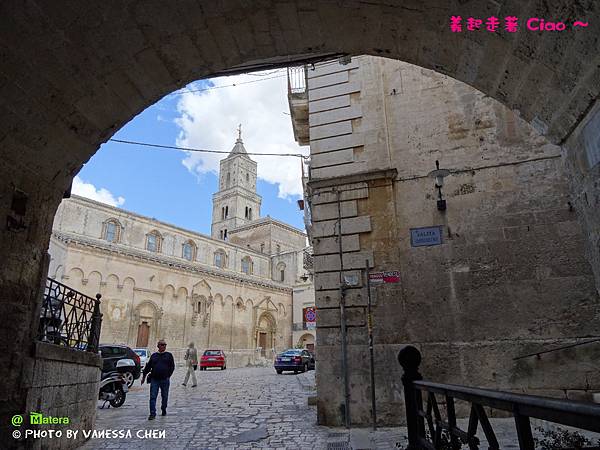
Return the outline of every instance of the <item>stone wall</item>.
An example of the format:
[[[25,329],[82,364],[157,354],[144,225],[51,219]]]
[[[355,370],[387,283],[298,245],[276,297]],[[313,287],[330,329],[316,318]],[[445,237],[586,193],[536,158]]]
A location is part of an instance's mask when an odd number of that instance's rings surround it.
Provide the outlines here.
[[[6,182],[7,195],[0,197],[0,211],[3,217],[10,217],[14,222],[14,226],[7,226],[6,231],[0,232],[0,251],[5,262],[2,267],[2,290],[0,290],[0,316],[3,320],[0,330],[0,339],[8,345],[0,365],[0,376],[3,381],[3,394],[0,398],[0,415],[3,419],[0,423],[0,436],[10,436],[13,430],[9,418],[16,414],[21,414],[25,411],[28,388],[26,384],[27,380],[23,375],[33,372],[34,360],[31,356],[31,348],[37,336],[41,302],[49,260],[46,250],[48,246],[49,232],[58,202],[50,199],[59,199],[62,194],[60,186],[52,186],[37,177],[30,176],[30,172],[23,167],[11,165],[10,161],[3,158],[0,162],[0,178]],[[22,173],[17,167],[23,168]],[[7,449],[12,444],[7,443]],[[20,202],[23,208],[18,207]]]
[[[566,170],[571,186],[570,202],[576,210],[582,222],[584,232],[587,238],[586,253],[594,271],[597,289],[600,293],[600,143],[600,104],[596,101],[595,106],[591,109],[582,122],[566,141],[564,145],[565,162]]]
[[[66,245],[66,258],[60,262],[64,269],[64,275],[58,280],[72,288],[92,297],[97,293],[102,294],[101,310],[103,314],[101,343],[124,343],[132,347],[137,347],[138,328],[144,321],[149,327],[148,347],[153,349],[157,340],[161,338],[166,339],[170,348],[184,348],[193,340],[199,349],[211,348],[230,349],[256,349],[255,329],[258,314],[265,311],[272,316],[278,329],[276,349],[287,348],[291,339],[292,301],[291,289],[273,284],[244,281],[217,274],[197,272],[169,264],[171,259],[159,264],[157,258],[145,259],[112,251],[100,241],[91,243],[76,235],[64,235],[63,241],[53,238],[51,243]]]
[[[53,229],[58,232],[73,233],[95,239],[105,240],[104,231],[104,224],[109,220],[114,219],[118,221],[121,227],[120,238],[116,244],[143,251],[146,249],[146,237],[149,232],[157,231],[162,237],[162,243],[157,254],[172,257],[184,262],[183,253],[183,243],[192,242],[195,246],[195,255],[192,262],[214,267],[214,253],[219,250],[227,254],[225,270],[241,273],[241,259],[249,256],[253,262],[253,275],[270,280],[270,267],[268,255],[261,254],[242,243],[235,245],[222,241],[218,241],[206,236],[114,207],[80,197],[74,197],[62,201],[56,214]],[[50,274],[56,266],[52,261]]]
[[[258,219],[250,224],[246,224],[231,232],[231,242],[244,246],[248,243],[250,247],[258,251],[261,243],[265,244],[263,252],[268,255],[274,255],[280,252],[299,250],[305,248],[307,244],[306,240],[306,236],[304,232],[268,216]]]
[[[319,423],[343,424],[343,374],[341,369],[339,304],[340,268],[359,283],[346,291],[350,416],[353,424],[367,424],[371,421],[364,274],[367,265],[374,271],[398,270],[402,282],[372,288],[378,418],[382,424],[403,422],[401,371],[395,356],[403,344],[416,345],[424,355],[422,371],[426,379],[548,395],[591,399],[593,390],[600,389],[600,379],[594,369],[599,344],[516,361],[514,357],[600,336],[600,310],[592,270],[584,255],[585,239],[577,212],[569,207],[569,187],[558,147],[550,144],[522,120],[487,96],[447,77],[403,63],[363,56],[346,65],[325,63],[308,72],[311,149],[311,180],[309,184],[313,224],[316,302],[319,312],[317,343],[320,351],[317,378]],[[438,226],[442,234],[441,246],[412,247],[411,228]],[[443,213],[436,208],[437,192],[428,173],[435,168],[435,160],[452,172],[442,188],[448,209]],[[341,217],[343,260],[339,259],[337,216]]]
[[[28,372],[23,374],[28,390],[24,415],[23,434],[25,428],[32,429],[90,430],[94,428],[100,377],[102,363],[99,355],[45,343],[37,342],[34,347],[33,365]],[[80,430],[76,439],[56,438],[34,440],[30,438],[25,441],[27,448],[59,449],[70,449],[78,447],[85,441]],[[29,425],[29,412],[38,412],[45,416],[68,417],[70,423],[66,425]]]

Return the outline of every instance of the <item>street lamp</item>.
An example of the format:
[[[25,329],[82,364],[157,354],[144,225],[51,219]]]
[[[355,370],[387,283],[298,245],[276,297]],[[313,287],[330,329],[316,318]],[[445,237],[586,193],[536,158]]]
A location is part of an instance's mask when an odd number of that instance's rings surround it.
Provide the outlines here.
[[[443,179],[450,174],[450,171],[446,169],[439,169],[439,160],[436,160],[436,170],[431,171],[428,176],[435,179],[435,187],[438,191],[437,209],[440,211],[446,211],[446,200],[443,199],[442,195]]]

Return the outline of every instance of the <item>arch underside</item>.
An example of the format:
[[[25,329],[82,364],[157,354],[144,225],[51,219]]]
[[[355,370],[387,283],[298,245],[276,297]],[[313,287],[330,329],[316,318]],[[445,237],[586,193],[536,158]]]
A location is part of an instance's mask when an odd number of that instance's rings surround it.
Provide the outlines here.
[[[420,2],[333,2],[329,1],[251,2],[232,0],[224,2],[186,2],[177,9],[158,1],[88,5],[80,10],[57,8],[48,2],[4,2],[4,23],[0,30],[4,58],[3,91],[1,116],[5,129],[4,138],[10,163],[35,171],[42,180],[66,187],[73,175],[98,147],[131,118],[168,93],[200,78],[250,69],[278,66],[301,60],[341,54],[368,54],[394,58],[441,72],[473,86],[519,113],[556,143],[564,140],[596,99],[600,88],[598,40],[599,7],[596,2],[586,2],[587,11],[567,0],[554,2],[553,9],[568,18],[584,16],[591,24],[588,30],[557,33],[525,31],[518,33],[450,33],[448,17],[492,14],[528,17],[549,15],[544,2],[506,2],[494,11],[480,11],[473,2],[430,1]],[[22,120],[33,114],[35,120]]]

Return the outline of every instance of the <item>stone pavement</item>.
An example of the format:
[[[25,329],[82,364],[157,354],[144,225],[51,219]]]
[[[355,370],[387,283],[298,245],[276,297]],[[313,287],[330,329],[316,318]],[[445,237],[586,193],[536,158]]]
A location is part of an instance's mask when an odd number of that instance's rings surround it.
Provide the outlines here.
[[[197,371],[198,384],[196,388],[181,386],[184,373],[182,368],[177,369],[171,384],[168,413],[166,417],[157,416],[155,421],[147,421],[149,392],[147,385],[141,386],[137,380],[122,408],[98,409],[95,430],[131,430],[133,437],[122,439],[92,438],[81,448],[86,449],[207,449],[230,450],[259,449],[322,450],[382,450],[407,448],[406,431],[405,427],[383,428],[373,431],[368,428],[351,429],[316,426],[316,406],[308,406],[307,398],[315,395],[314,371],[302,374],[285,373],[278,376],[273,369],[263,367],[220,370]],[[491,419],[502,449],[519,449],[514,433],[513,419]],[[164,430],[165,438],[141,439],[135,435],[138,430]],[[466,430],[466,420],[459,420],[459,426]],[[160,395],[157,406],[160,415]]]
[[[132,448],[176,450],[186,448],[232,450],[257,448],[270,449],[350,449],[350,440],[354,438],[349,430],[326,427],[316,425],[316,406],[308,406],[307,397],[315,395],[314,380],[314,371],[302,374],[285,373],[278,376],[272,368],[247,368],[220,370],[197,371],[198,384],[196,388],[181,386],[184,373],[182,368],[177,368],[171,384],[168,413],[166,417],[157,416],[155,421],[147,421],[149,390],[146,385],[140,386],[138,380],[127,396],[125,404],[120,408],[98,409],[95,430],[132,430],[133,438],[119,439],[91,439],[82,448],[87,450],[104,448],[109,449]],[[362,447],[367,448],[396,448],[396,442],[401,442],[404,449],[404,429],[383,429],[373,434],[363,430],[370,441],[376,440],[377,447]],[[141,439],[136,436],[136,430],[165,430],[165,439]],[[157,406],[159,413],[160,395]]]

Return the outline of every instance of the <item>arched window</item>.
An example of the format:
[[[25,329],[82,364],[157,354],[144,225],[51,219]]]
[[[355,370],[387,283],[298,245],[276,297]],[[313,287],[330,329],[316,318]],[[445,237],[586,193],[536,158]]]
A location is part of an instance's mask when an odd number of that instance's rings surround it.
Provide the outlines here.
[[[245,256],[247,257],[242,258],[241,264],[241,268],[242,272],[248,275],[252,274],[253,272],[253,264],[252,260],[249,256]]]
[[[263,243],[261,243],[260,248],[260,252],[263,253],[264,253],[265,244]]]
[[[184,243],[182,249],[182,257],[187,260],[191,261],[195,260],[196,252],[196,246],[194,242],[190,240]]]
[[[252,208],[248,208],[248,216],[249,220],[252,220]]]
[[[109,242],[116,243],[120,242],[121,229],[121,225],[119,221],[115,219],[108,219],[103,225],[103,239]]]
[[[226,208],[222,207],[221,216],[221,220],[224,220],[225,218],[225,209]]]
[[[224,239],[226,242],[227,238],[227,229],[224,229],[223,237],[223,241]]]
[[[278,279],[280,282],[284,282],[285,280],[285,271],[286,267],[285,263],[281,262],[276,266],[276,270]]]
[[[226,181],[226,187],[228,188],[230,187],[231,177],[230,173],[228,171]]]
[[[152,231],[146,235],[146,250],[153,252],[159,253],[161,250],[162,237],[158,231]]]
[[[245,217],[247,220],[248,216],[248,211],[249,209],[246,205],[245,210]]]
[[[226,255],[224,251],[220,249],[214,253],[214,265],[220,268],[225,268],[226,266]]]
[[[228,218],[228,206],[225,206],[225,218]]]
[[[281,251],[281,247],[278,243],[276,246],[276,251],[278,255]]]

